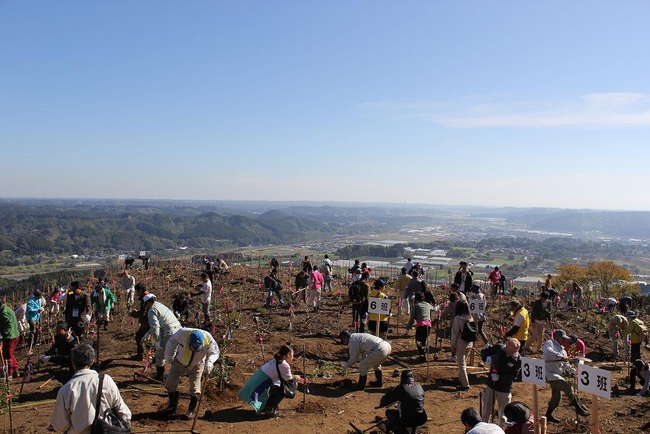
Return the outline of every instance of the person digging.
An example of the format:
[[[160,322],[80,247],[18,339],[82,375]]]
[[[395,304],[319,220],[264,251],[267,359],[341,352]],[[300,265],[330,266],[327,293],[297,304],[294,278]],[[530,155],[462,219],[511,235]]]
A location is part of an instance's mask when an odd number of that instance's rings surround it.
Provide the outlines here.
[[[381,365],[391,353],[391,345],[387,342],[380,338],[367,333],[351,333],[347,330],[342,330],[338,336],[342,344],[347,345],[349,349],[349,357],[348,361],[342,363],[342,369],[346,369],[351,366],[359,362],[359,380],[352,390],[364,390],[366,385],[368,370],[374,369],[376,381],[369,383],[373,387],[382,387],[383,383]]]
[[[575,408],[577,414],[584,417],[590,415],[586,408],[580,404],[572,385],[563,378],[563,372],[568,369],[573,369],[569,363],[569,359],[563,345],[566,341],[570,342],[570,338],[564,330],[559,329],[554,331],[552,339],[546,341],[543,348],[543,356],[546,366],[546,380],[551,387],[552,395],[548,405],[546,415],[548,422],[557,423],[561,421],[552,415],[553,412],[560,404],[562,392],[567,397]]]
[[[183,418],[189,421],[195,417],[199,398],[202,392],[201,387],[202,375],[209,375],[219,357],[219,350],[216,340],[206,331],[189,328],[181,328],[172,335],[166,345],[165,352],[165,360],[172,360],[170,370],[165,383],[165,388],[168,392],[169,402],[168,407],[158,413],[162,416],[169,417],[176,413],[179,396],[178,387],[182,375],[187,374],[189,378],[190,402],[187,413]]]

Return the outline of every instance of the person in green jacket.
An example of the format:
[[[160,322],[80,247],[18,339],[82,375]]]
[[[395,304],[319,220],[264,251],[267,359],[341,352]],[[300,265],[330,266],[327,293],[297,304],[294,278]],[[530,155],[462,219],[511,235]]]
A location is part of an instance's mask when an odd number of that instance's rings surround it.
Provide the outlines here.
[[[108,323],[110,319],[110,312],[116,300],[115,297],[108,287],[103,285],[101,280],[96,286],[91,296],[91,303],[94,307],[94,309],[97,314],[97,324],[103,323],[104,330],[108,330]]]
[[[2,338],[2,355],[7,364],[8,370],[8,375],[14,378],[19,377],[19,366],[16,358],[14,352],[20,338],[20,334],[18,330],[16,315],[13,310],[6,303],[6,296],[0,296],[0,334]]]

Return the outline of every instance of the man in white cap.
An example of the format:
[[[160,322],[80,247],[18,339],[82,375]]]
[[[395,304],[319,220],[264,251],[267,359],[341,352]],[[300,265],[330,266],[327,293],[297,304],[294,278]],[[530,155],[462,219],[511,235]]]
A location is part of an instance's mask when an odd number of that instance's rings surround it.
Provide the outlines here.
[[[164,354],[167,343],[173,334],[182,327],[172,310],[167,307],[157,300],[154,294],[146,294],[143,298],[147,312],[148,322],[150,327],[148,333],[153,339],[156,344],[155,358],[156,374],[153,378],[157,380],[162,381],[164,373],[166,360]]]
[[[160,412],[164,416],[172,416],[176,411],[179,396],[178,387],[181,376],[187,374],[189,378],[189,386],[190,402],[185,419],[189,420],[194,418],[199,397],[201,393],[201,380],[203,373],[208,376],[219,356],[219,348],[211,334],[204,330],[189,328],[181,328],[170,337],[165,349],[165,360],[172,360],[171,367],[165,383],[165,387],[168,393],[169,399],[168,407]]]
[[[587,409],[579,403],[577,396],[574,395],[574,390],[571,384],[566,381],[562,375],[565,370],[571,368],[568,356],[564,348],[563,344],[566,340],[570,342],[570,338],[564,330],[559,329],[554,331],[553,338],[545,342],[543,350],[543,356],[546,366],[546,380],[551,387],[552,396],[547,409],[546,415],[548,422],[557,423],[561,421],[552,415],[553,411],[559,406],[561,399],[561,394],[564,393],[576,410],[576,413],[581,416],[589,416]]]

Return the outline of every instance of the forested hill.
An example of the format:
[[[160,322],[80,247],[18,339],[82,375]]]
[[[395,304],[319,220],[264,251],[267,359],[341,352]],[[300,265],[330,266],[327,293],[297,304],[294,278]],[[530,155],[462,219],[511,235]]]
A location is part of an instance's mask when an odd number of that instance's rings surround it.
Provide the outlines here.
[[[176,248],[180,246],[197,247],[232,246],[291,243],[304,241],[315,237],[331,235],[336,228],[308,218],[302,218],[272,213],[255,217],[236,215],[223,216],[213,212],[202,213],[195,208],[161,208],[142,206],[77,205],[73,206],[31,206],[19,204],[0,204],[0,251],[8,251],[18,254],[53,253],[97,251],[103,250],[108,252]]]

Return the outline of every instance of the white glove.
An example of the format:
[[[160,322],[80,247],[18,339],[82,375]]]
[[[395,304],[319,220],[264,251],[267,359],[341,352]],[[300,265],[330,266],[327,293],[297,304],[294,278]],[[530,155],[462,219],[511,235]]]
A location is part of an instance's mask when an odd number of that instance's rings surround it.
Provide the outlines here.
[[[212,363],[208,362],[206,362],[204,370],[208,373],[206,374],[210,374],[214,367],[214,365]]]
[[[643,396],[640,392],[636,394],[635,397],[642,398]]]
[[[90,322],[91,319],[91,315],[90,314],[86,314],[86,322]]]
[[[497,382],[499,378],[499,375],[495,373],[491,374],[491,377],[492,381]]]
[[[40,361],[41,363],[45,363],[49,361],[50,357],[44,354],[40,356]]]
[[[489,365],[491,365],[492,360],[491,356],[488,356],[486,359],[486,363]]]
[[[341,368],[345,370],[345,368],[346,370],[348,366],[347,362],[343,362],[341,365]]]

